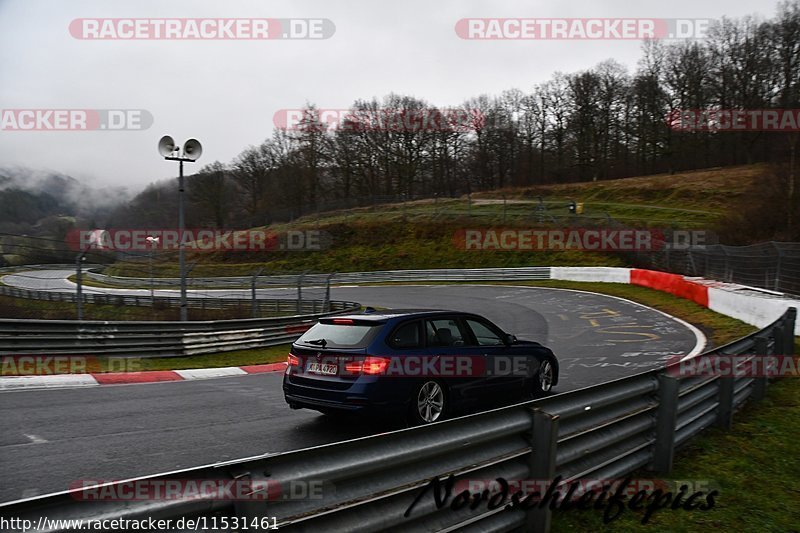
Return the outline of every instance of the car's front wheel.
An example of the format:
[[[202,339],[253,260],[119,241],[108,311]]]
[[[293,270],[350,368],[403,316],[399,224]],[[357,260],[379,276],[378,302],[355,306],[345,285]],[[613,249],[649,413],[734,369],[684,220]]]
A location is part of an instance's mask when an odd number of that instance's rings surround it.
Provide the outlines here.
[[[445,390],[440,382],[433,380],[421,382],[415,389],[409,401],[409,423],[412,425],[422,425],[435,422],[444,418],[447,399]]]
[[[552,363],[549,359],[543,359],[540,364],[537,372],[532,381],[532,393],[534,398],[545,396],[551,392],[555,378],[555,369]]]

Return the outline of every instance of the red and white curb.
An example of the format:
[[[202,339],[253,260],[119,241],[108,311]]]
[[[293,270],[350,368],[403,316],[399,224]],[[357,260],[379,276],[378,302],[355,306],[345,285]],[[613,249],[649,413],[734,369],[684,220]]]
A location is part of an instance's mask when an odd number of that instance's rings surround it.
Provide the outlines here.
[[[574,281],[605,282],[637,285],[669,293],[692,301],[715,312],[734,318],[759,328],[765,327],[777,319],[790,307],[800,308],[800,300],[777,292],[759,288],[651,270],[619,267],[551,267],[551,279]],[[794,335],[800,335],[800,321],[796,322]]]
[[[199,380],[264,373],[284,372],[286,366],[286,362],[276,363],[230,367],[160,371],[122,372],[26,376],[8,376],[0,377],[0,391],[36,389],[90,387],[105,385],[134,384]]]

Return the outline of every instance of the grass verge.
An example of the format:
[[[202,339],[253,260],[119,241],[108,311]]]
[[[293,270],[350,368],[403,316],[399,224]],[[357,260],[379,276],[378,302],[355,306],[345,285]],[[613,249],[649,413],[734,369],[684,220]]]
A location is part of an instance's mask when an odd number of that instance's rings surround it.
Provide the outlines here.
[[[604,525],[601,511],[577,511],[555,512],[552,532],[607,531],[625,533],[663,531],[681,533],[715,531],[797,532],[800,524],[800,462],[796,458],[796,444],[800,439],[800,380],[787,378],[771,385],[764,400],[746,405],[734,418],[734,425],[731,431],[713,428],[691,442],[676,454],[674,471],[667,478],[675,480],[710,480],[719,492],[715,506],[708,511],[662,510],[656,512],[647,524],[642,524],[643,513],[625,510],[617,520]],[[633,476],[649,480],[659,476],[646,472],[638,472]]]
[[[176,370],[200,368],[206,368],[229,367],[258,364],[285,362],[291,344],[282,344],[274,346],[256,349],[234,351],[215,354],[197,355],[181,357],[140,359],[141,365],[141,370]]]

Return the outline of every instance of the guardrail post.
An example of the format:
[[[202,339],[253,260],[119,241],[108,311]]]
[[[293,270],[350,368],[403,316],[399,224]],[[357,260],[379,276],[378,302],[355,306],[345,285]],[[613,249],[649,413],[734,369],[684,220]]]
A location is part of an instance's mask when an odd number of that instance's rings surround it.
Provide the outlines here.
[[[532,429],[529,439],[532,449],[529,459],[529,470],[531,479],[539,481],[552,480],[555,476],[558,433],[558,417],[534,407]],[[549,533],[552,519],[552,513],[548,504],[543,509],[537,505],[528,511],[525,530],[532,533]]]
[[[768,378],[765,372],[764,376],[753,375],[753,385],[752,399],[755,401],[761,400],[765,396],[768,383]],[[766,336],[759,336],[755,338],[754,349],[755,353],[753,361],[751,361],[751,369],[758,358],[763,359],[769,357],[768,340]],[[780,352],[777,349],[782,342],[778,341],[778,335],[780,328],[775,328],[776,340],[775,352]],[[764,364],[756,365],[756,372],[760,369],[764,370]]]
[[[83,305],[82,282],[82,262],[86,253],[77,254],[76,261],[76,305],[77,321],[83,321]]]
[[[326,287],[324,301],[323,312],[331,312],[331,303],[330,294],[332,278],[336,275],[336,273],[332,273],[327,276],[326,283]]]
[[[785,354],[787,337],[786,332],[785,321],[781,321],[780,325],[775,327],[772,332],[773,345],[773,349],[770,355],[781,355]]]
[[[697,276],[698,275],[694,255],[693,256],[693,252],[690,248],[688,251],[688,262],[693,276]]]
[[[778,243],[774,242],[769,243],[775,248],[777,255],[777,261],[775,273],[775,277],[773,285],[773,290],[778,291],[780,290],[780,284],[782,260],[784,254],[783,250]],[[769,286],[765,283],[765,287]]]
[[[251,282],[251,313],[253,318],[258,318],[258,304],[256,290],[257,278],[262,272],[264,268],[260,268],[252,275]]]
[[[797,309],[793,307],[788,309],[784,322],[784,339],[782,355],[793,357],[794,355],[795,329]]]
[[[718,380],[719,385],[717,415],[717,425],[725,429],[731,429],[733,416],[734,404],[735,377],[719,377]]]
[[[302,284],[305,273],[305,271],[298,276],[297,283],[297,294],[296,311],[299,315],[301,313],[302,299]]]
[[[732,272],[732,267],[731,267],[729,255],[723,244],[721,250],[724,256],[725,263],[725,267],[724,280],[728,282],[732,282],[733,275]]]
[[[663,373],[658,375],[658,394],[659,404],[657,409],[656,430],[653,459],[651,470],[662,473],[668,473],[672,471],[675,443],[675,433],[678,410],[679,379]]]

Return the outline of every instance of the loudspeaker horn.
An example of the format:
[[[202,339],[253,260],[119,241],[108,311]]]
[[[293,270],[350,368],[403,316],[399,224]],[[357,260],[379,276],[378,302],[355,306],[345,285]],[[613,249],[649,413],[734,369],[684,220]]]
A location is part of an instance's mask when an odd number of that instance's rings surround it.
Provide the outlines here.
[[[183,156],[188,159],[195,161],[201,157],[202,151],[202,147],[200,142],[195,139],[190,139],[183,145]]]
[[[165,157],[172,155],[176,147],[173,138],[167,135],[161,138],[158,144],[158,150],[161,155]]]

